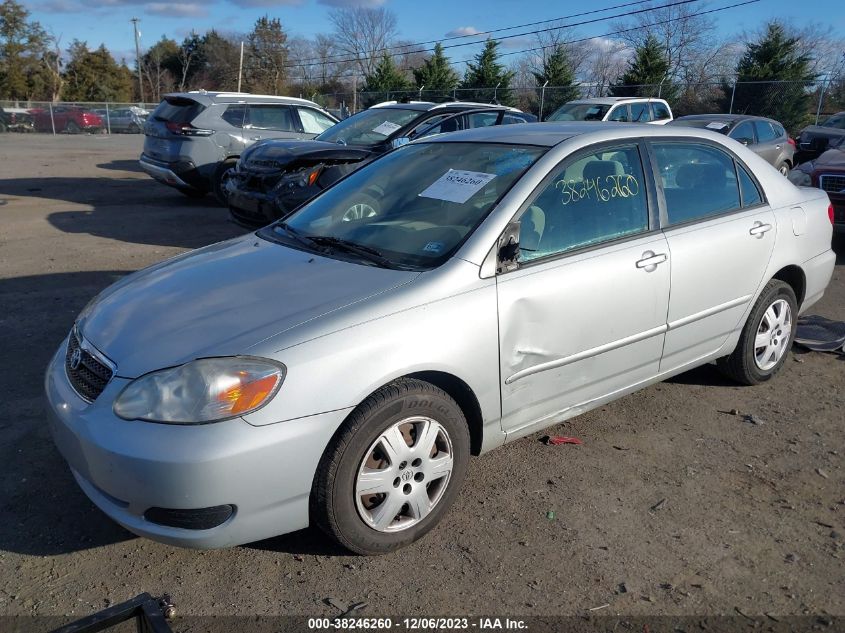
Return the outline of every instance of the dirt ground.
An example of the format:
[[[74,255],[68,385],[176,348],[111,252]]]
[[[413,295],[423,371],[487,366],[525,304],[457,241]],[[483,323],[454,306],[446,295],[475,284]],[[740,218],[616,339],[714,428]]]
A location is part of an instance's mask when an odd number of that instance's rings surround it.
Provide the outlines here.
[[[605,604],[605,614],[652,615],[845,615],[845,361],[831,354],[793,352],[783,372],[772,383],[752,388],[734,386],[708,366],[651,387],[551,430],[583,439],[583,446],[545,446],[540,432],[473,461],[462,494],[443,523],[416,545],[387,556],[363,559],[336,550],[318,532],[309,530],[232,549],[209,551],[178,549],[133,536],[109,520],[81,493],[51,442],[44,420],[42,378],[46,363],[88,299],[122,275],[188,249],[229,238],[242,232],[210,198],[194,201],[152,181],[136,167],[142,140],[140,136],[0,136],[0,499],[0,615],[84,615],[142,592],[169,593],[183,615],[268,614],[339,615],[338,604],[369,603],[359,615],[576,615]],[[811,312],[845,321],[845,235],[833,243],[839,255],[832,285]],[[759,425],[723,412],[733,409],[753,414]]]

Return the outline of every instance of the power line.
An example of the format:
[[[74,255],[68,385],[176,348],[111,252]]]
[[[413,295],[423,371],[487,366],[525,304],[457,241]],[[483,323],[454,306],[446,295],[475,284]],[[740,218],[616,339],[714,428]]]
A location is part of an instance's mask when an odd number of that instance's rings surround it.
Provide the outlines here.
[[[498,41],[562,29],[586,25],[617,18],[621,18],[701,1],[703,0],[675,0],[665,4],[587,20],[514,34],[497,37]],[[388,51],[397,48],[406,48],[445,41],[469,37],[475,37],[503,31],[552,22],[556,22],[573,17],[584,16],[629,6],[645,4],[648,0],[640,0],[606,8],[518,26],[513,26],[467,35],[455,36],[451,38],[379,48],[369,52],[371,54]],[[317,58],[302,60],[298,63],[285,65],[284,68],[299,68],[311,66],[317,63],[333,63],[337,64],[358,62],[360,58],[335,59],[346,54]],[[477,45],[477,41],[442,46],[443,49]],[[432,52],[433,47],[421,50],[402,51],[391,53],[391,57],[406,52],[415,52],[419,53]]]

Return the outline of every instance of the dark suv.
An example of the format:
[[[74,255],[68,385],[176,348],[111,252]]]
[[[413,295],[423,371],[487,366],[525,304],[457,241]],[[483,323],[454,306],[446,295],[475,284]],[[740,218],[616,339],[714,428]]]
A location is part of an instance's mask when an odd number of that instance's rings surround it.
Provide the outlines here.
[[[231,215],[236,222],[252,227],[265,225],[293,210],[345,176],[390,150],[422,136],[480,127],[537,121],[534,116],[509,107],[465,102],[440,103],[414,102],[407,103],[385,102],[349,117],[308,142],[271,141],[257,144],[243,154],[234,171],[228,173],[226,187]],[[347,212],[353,215],[367,214],[366,202]]]
[[[310,139],[335,124],[338,120],[313,102],[297,98],[233,93],[197,91],[168,94],[149,117],[144,127],[145,141],[140,161],[141,168],[155,179],[191,197],[200,197],[211,191],[225,204],[225,192],[221,186],[226,172],[232,169],[241,153],[255,142],[266,139]]]

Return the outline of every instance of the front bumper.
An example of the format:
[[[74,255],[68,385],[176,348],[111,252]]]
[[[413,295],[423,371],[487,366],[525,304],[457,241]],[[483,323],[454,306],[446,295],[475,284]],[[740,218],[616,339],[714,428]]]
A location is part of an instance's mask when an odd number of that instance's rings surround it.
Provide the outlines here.
[[[178,546],[200,548],[224,547],[260,540],[306,527],[309,522],[309,498],[314,475],[326,445],[347,414],[347,409],[265,426],[255,427],[240,419],[201,425],[172,425],[122,420],[112,413],[112,403],[129,380],[115,377],[91,405],[83,401],[70,386],[64,368],[65,341],[49,364],[45,379],[49,425],[54,441],[84,493],[108,516],[137,535]],[[189,510],[225,505],[235,506],[235,512],[222,524],[209,529],[189,529],[158,524],[144,518],[150,507]]]
[[[228,189],[228,196],[227,200],[233,219],[242,224],[252,227],[262,227],[281,217],[282,211],[276,206],[274,194],[241,189],[229,184]]]

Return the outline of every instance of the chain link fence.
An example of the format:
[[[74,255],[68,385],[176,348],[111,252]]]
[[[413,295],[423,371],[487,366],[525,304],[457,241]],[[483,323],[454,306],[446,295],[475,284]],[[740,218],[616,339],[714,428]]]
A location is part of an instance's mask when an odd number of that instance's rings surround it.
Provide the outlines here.
[[[663,98],[668,101],[676,117],[692,114],[715,113],[744,113],[770,117],[781,122],[793,135],[806,125],[821,121],[829,115],[845,109],[845,79],[819,81],[735,82],[731,80],[697,83],[612,86],[600,83],[584,83],[571,87],[539,87],[436,90],[421,89],[377,92],[352,91],[305,95],[342,118],[383,101],[466,101],[512,105],[545,121],[559,106],[572,99],[613,96],[630,96]],[[65,134],[84,133],[142,133],[145,118],[156,108],[156,103],[29,102],[0,100],[0,132]]]

